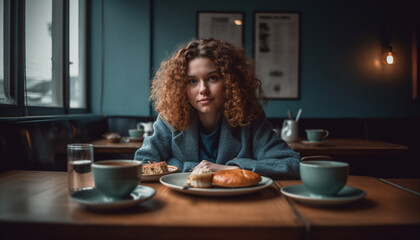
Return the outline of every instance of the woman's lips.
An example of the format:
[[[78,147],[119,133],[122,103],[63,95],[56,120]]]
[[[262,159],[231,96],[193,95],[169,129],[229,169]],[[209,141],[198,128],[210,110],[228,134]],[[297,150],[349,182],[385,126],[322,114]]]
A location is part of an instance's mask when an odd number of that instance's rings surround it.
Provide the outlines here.
[[[205,99],[200,99],[198,102],[201,104],[206,104],[210,103],[213,99],[214,98],[203,98]]]

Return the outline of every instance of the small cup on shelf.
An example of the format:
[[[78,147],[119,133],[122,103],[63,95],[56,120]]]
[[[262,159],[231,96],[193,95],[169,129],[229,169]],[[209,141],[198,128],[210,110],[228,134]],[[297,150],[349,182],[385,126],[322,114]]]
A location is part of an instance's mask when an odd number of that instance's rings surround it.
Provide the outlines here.
[[[306,129],[307,138],[309,142],[320,142],[325,140],[329,135],[329,131],[325,129]]]
[[[144,131],[139,129],[130,129],[128,130],[129,134],[129,137],[132,138],[142,138],[143,136]]]

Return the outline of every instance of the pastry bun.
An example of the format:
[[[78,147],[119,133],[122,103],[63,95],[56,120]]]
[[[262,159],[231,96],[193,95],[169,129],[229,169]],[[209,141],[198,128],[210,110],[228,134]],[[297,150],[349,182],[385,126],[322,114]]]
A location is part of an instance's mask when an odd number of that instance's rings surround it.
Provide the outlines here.
[[[212,187],[212,176],[213,174],[211,170],[206,168],[201,168],[199,169],[195,169],[187,178],[187,184],[193,186],[191,187],[200,188],[208,188]]]
[[[168,167],[165,161],[157,162],[153,162],[149,161],[149,164],[142,164],[142,174],[148,175],[151,174],[160,174],[168,172]]]
[[[242,169],[233,169],[231,170],[221,170],[213,174],[213,176],[212,181],[214,185],[222,187],[247,187],[252,186],[258,184],[261,180],[261,176],[257,173],[248,170]]]

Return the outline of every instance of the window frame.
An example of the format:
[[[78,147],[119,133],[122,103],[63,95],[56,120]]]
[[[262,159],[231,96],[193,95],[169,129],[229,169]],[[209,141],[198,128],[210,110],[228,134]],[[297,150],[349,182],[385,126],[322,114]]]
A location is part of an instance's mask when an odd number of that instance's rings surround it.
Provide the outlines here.
[[[62,0],[62,6],[60,10],[64,20],[60,23],[63,30],[61,36],[62,40],[59,44],[63,47],[60,51],[61,56],[60,63],[62,69],[60,78],[63,78],[62,89],[62,107],[27,106],[25,102],[25,4],[26,0],[4,0],[5,4],[4,13],[5,11],[4,32],[4,45],[9,44],[7,56],[5,50],[5,80],[7,73],[10,81],[10,94],[13,99],[13,103],[0,103],[0,117],[19,117],[43,115],[54,115],[73,114],[90,113],[90,104],[89,97],[90,83],[87,77],[87,65],[88,61],[87,57],[88,45],[87,27],[83,27],[83,40],[85,48],[83,55],[78,57],[84,58],[84,72],[80,72],[83,76],[86,85],[85,90],[85,96],[86,106],[83,108],[70,108],[70,79],[69,70],[70,66],[69,51],[69,0]],[[88,3],[86,2],[82,8],[85,22],[88,26],[87,17]],[[6,1],[8,5],[6,10]]]

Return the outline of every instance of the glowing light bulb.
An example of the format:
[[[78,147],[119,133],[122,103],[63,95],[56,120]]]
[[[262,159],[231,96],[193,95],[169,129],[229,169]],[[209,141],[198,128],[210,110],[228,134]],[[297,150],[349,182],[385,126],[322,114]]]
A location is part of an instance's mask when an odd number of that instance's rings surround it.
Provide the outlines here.
[[[392,56],[392,52],[390,56],[389,54],[386,58],[386,62],[389,64],[394,64],[394,57]]]
[[[389,64],[389,65],[396,64],[397,62],[397,55],[396,53],[392,51],[392,47],[389,47],[386,53],[384,53],[383,58],[384,63]]]
[[[237,19],[233,21],[235,22],[234,23],[239,26],[242,25],[242,21],[238,19]]]

